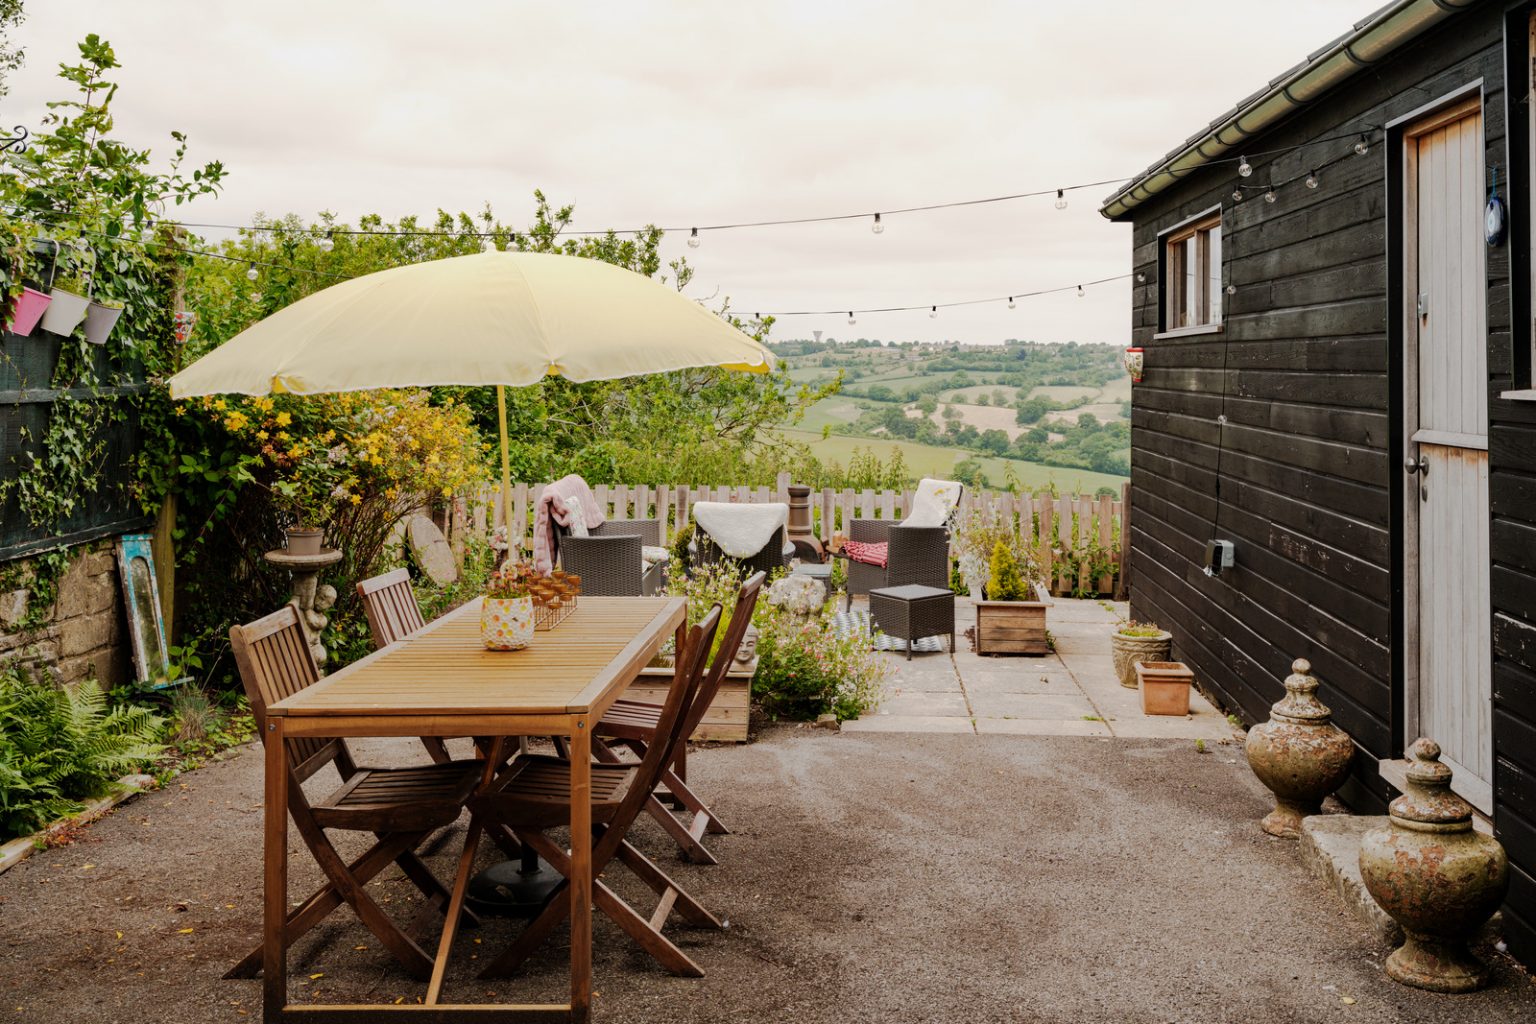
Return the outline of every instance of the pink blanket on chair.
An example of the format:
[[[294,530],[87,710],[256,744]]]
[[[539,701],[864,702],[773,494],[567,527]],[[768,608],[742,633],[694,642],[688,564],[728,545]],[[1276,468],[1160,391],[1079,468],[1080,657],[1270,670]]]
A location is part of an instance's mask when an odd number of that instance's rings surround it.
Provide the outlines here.
[[[535,518],[533,531],[534,547],[534,568],[546,577],[552,572],[558,552],[558,526],[570,528],[575,518],[567,504],[567,498],[574,498],[573,505],[579,505],[586,528],[592,530],[604,523],[604,516],[590,488],[581,476],[572,474],[562,478],[545,488],[535,506]]]

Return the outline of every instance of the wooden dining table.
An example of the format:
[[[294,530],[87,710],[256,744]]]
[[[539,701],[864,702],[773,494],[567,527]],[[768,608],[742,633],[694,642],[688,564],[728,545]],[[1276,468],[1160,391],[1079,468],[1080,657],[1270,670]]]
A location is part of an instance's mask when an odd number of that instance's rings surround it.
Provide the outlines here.
[[[592,994],[592,914],[590,773],[592,728],[672,633],[681,641],[687,613],[683,599],[581,597],[575,610],[522,651],[488,651],[480,641],[479,599],[267,708],[265,749],[264,906],[263,931],[264,1019],[355,1023],[385,1012],[402,1012],[419,1021],[498,1020],[589,1020]],[[472,817],[453,884],[429,984],[423,1003],[379,1006],[288,1004],[285,920],[288,909],[288,741],[302,737],[417,737],[494,737],[551,736],[568,738],[571,764],[570,1001],[556,1004],[454,1004],[441,1001],[443,983],[482,826]],[[481,784],[490,784],[499,757],[488,756]]]

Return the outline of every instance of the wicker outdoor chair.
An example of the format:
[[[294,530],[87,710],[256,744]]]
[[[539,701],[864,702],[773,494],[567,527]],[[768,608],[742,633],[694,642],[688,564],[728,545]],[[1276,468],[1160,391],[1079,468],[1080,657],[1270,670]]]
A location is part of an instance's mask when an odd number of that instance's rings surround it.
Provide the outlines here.
[[[850,522],[849,540],[871,543],[888,542],[887,566],[882,567],[848,559],[845,610],[851,606],[852,598],[857,595],[867,596],[871,590],[911,584],[948,589],[950,577],[949,530],[941,526],[928,527],[906,526],[886,520],[855,519]]]
[[[719,563],[729,563],[737,566],[742,579],[760,571],[770,574],[774,571],[788,566],[795,553],[794,545],[788,541],[786,529],[781,526],[771,541],[756,554],[745,559],[738,559],[728,555],[701,529],[695,531],[694,538],[689,545],[690,560],[693,567]]]
[[[607,521],[594,528],[587,537],[570,536],[564,527],[560,527],[559,556],[562,569],[581,577],[581,593],[593,596],[651,596],[660,592],[663,584],[664,563],[658,563],[646,567],[642,557],[642,546],[660,546],[660,523],[656,519]]]

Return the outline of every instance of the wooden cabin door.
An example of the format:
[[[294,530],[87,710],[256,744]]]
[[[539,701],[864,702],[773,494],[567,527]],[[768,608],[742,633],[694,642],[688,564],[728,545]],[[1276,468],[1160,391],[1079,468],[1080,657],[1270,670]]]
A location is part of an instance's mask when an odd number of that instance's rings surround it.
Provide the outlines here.
[[[1485,813],[1492,805],[1490,528],[1487,428],[1486,315],[1484,147],[1480,97],[1424,121],[1406,134],[1405,189],[1409,224],[1405,225],[1407,329],[1405,494],[1407,639],[1406,743],[1425,735],[1439,743],[1455,773],[1455,789]]]

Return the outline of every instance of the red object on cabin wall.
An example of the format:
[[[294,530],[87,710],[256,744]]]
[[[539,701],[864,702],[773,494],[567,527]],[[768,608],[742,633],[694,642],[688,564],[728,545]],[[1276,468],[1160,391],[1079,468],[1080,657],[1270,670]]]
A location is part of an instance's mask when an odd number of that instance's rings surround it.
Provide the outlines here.
[[[1143,380],[1144,360],[1144,349],[1137,347],[1127,347],[1124,352],[1124,364],[1134,383],[1139,383]]]

